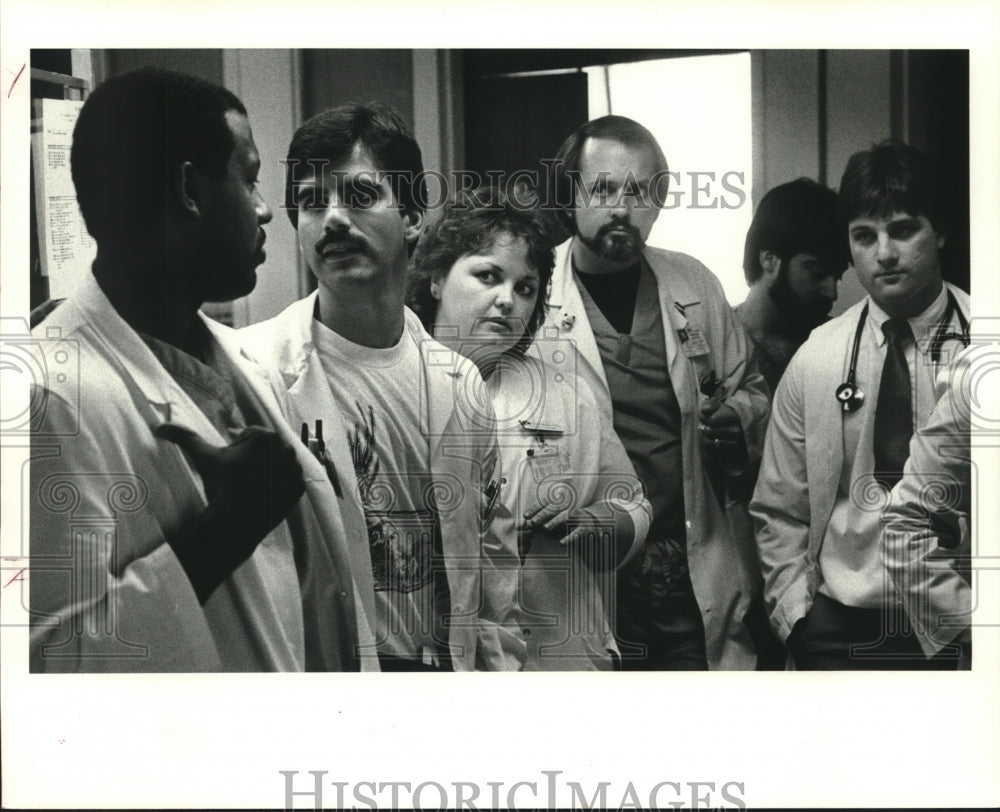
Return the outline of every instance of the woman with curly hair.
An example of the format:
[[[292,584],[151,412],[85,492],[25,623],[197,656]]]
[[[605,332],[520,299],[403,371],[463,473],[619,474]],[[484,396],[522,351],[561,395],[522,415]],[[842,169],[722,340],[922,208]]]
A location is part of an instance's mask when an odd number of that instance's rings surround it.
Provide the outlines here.
[[[525,670],[610,670],[620,653],[613,636],[614,572],[641,544],[649,527],[649,507],[629,460],[609,421],[601,415],[591,390],[573,372],[565,339],[534,336],[544,319],[548,285],[553,269],[553,252],[537,211],[516,196],[509,198],[493,190],[474,193],[448,207],[436,226],[424,234],[414,255],[409,304],[436,339],[476,363],[486,382],[502,458],[501,501],[515,518],[522,561],[519,592],[521,630],[529,651]]]

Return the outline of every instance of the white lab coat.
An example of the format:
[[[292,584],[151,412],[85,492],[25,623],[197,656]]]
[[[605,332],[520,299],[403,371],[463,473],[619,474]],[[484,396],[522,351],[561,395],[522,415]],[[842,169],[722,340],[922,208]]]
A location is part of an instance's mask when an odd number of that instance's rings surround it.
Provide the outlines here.
[[[739,415],[750,461],[760,456],[769,410],[767,387],[760,373],[750,367],[747,340],[728,303],[718,279],[696,259],[680,253],[647,247],[643,253],[656,278],[670,378],[680,407],[684,495],[689,571],[705,629],[707,661],[710,669],[753,669],[757,661],[752,640],[742,621],[755,593],[759,592],[759,568],[744,506],[734,501],[720,506],[707,478],[698,429],[699,376],[713,367],[729,392],[726,401]],[[599,407],[610,417],[613,410],[600,353],[572,272],[570,240],[558,246],[547,315],[542,331],[569,339],[577,348],[578,373],[586,379],[597,396]],[[682,350],[678,331],[687,327],[699,327],[711,351],[710,356],[690,360]],[[686,306],[684,315],[676,309],[676,302]]]
[[[295,451],[306,481],[306,493],[285,520],[290,533],[271,533],[202,606],[166,539],[197,517],[207,504],[201,479],[178,445],[154,437],[153,430],[166,421],[189,429],[214,446],[227,443],[105,297],[92,275],[87,273],[78,291],[36,328],[37,350],[53,373],[48,377],[42,416],[32,439],[30,513],[31,668],[36,671],[101,671],[338,670],[352,667],[355,649],[371,650],[374,603],[353,583],[345,517],[322,468],[283,420],[281,384],[242,352],[233,331],[202,317],[229,364],[232,378]]]
[[[969,633],[972,604],[971,573],[963,562],[973,554],[968,524],[972,495],[971,434],[972,380],[993,361],[981,348],[971,347],[959,355],[948,371],[949,382],[926,425],[914,434],[902,477],[893,490],[883,520],[880,548],[883,563],[927,657],[934,656],[955,639]]]
[[[566,360],[571,364],[572,349],[566,341],[546,341],[540,352],[549,362],[530,357],[505,356],[489,383],[497,416],[499,446],[506,480],[501,497],[513,516],[536,511],[542,501],[569,512],[607,501],[628,515],[633,527],[632,546],[617,566],[626,562],[642,545],[650,525],[650,508],[630,461],[607,416],[597,408],[595,397],[586,382],[566,369]],[[613,653],[618,651],[609,617],[613,610],[613,570],[595,573],[575,549],[564,547],[549,533],[534,533],[521,569],[519,601],[528,654],[525,670],[611,670]],[[599,517],[611,523],[615,520],[611,510],[597,507]]]
[[[807,614],[820,583],[818,557],[836,499],[844,461],[843,411],[835,392],[847,378],[855,333],[867,297],[836,318],[816,328],[791,361],[776,391],[760,473],[750,507],[765,578],[765,601],[774,631],[784,641],[797,621]],[[963,314],[968,314],[968,295],[948,284]],[[959,330],[957,316],[952,316],[953,330]],[[873,402],[863,408],[874,408]]]
[[[431,338],[411,311],[406,310],[405,328],[420,349],[423,361],[418,379],[414,381],[414,397],[419,399],[423,432],[429,441],[429,468],[438,489],[439,518],[453,618],[450,625],[449,644],[454,670],[519,670],[526,656],[516,623],[517,553],[508,512],[499,509],[485,524],[482,487],[499,480],[496,438],[482,379],[474,365]],[[296,414],[311,425],[317,417],[329,423],[339,412],[312,337],[316,292],[272,319],[240,330],[240,336],[257,357],[279,371]],[[362,510],[357,480],[347,449],[343,425],[323,425],[328,444],[342,446],[347,463],[338,468],[346,498]],[[368,549],[368,535],[364,528],[350,540],[353,547]],[[367,589],[373,589],[370,563]]]

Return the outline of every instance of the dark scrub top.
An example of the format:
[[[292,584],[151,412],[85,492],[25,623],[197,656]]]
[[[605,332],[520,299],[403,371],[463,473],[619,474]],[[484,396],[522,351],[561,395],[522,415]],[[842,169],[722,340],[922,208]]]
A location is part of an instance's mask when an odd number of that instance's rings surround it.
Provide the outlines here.
[[[655,277],[644,261],[620,273],[599,275],[576,273],[584,306],[601,356],[614,410],[613,424],[643,485],[653,509],[653,520],[643,551],[618,572],[617,629],[625,667],[629,667],[630,652],[635,657],[637,643],[648,648],[644,667],[665,668],[693,666],[704,658],[703,627],[687,567],[680,409],[669,375],[664,338],[664,330]],[[693,649],[695,653],[683,663],[671,663],[670,652]]]

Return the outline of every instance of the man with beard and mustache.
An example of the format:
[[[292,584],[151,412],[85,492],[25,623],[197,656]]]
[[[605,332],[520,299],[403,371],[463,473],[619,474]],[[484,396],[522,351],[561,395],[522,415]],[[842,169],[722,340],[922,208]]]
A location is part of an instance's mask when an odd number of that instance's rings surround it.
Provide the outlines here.
[[[846,242],[838,223],[836,193],[813,180],[802,178],[772,188],[761,200],[746,237],[743,267],[750,290],[746,299],[735,310],[751,341],[755,362],[773,392],[790,360],[815,326],[824,323],[837,297],[837,286],[848,262]],[[770,629],[762,600],[756,600],[748,617],[758,651],[758,670],[779,670],[784,668],[787,657],[784,647]],[[748,502],[755,486],[759,470],[759,460],[752,464],[734,493],[738,493],[741,501]]]
[[[474,365],[432,339],[406,304],[409,256],[423,227],[426,196],[421,152],[408,128],[390,107],[376,103],[343,105],[310,118],[294,134],[286,162],[286,212],[297,233],[301,255],[318,283],[318,290],[270,320],[241,331],[249,347],[281,372],[296,419],[332,457],[354,463],[338,467],[339,486],[368,531],[350,540],[356,553],[370,562],[367,589],[374,590],[378,664],[384,671],[515,670],[523,663],[525,648],[513,617],[518,563],[514,534],[501,530],[497,498],[499,487],[495,422],[485,400],[473,401],[484,385]]]
[[[767,385],[750,362],[748,343],[715,275],[690,256],[645,245],[665,200],[668,182],[666,159],[652,134],[636,121],[618,116],[606,116],[584,124],[565,141],[556,159],[549,196],[573,236],[558,248],[545,326],[575,344],[577,370],[591,385],[625,447],[654,509],[654,519],[642,552],[619,572],[614,621],[624,668],[652,670],[754,669],[756,649],[744,619],[756,593],[760,575],[748,523],[726,510],[734,505],[728,486],[760,455],[768,413]]]
[[[835,192],[810,179],[801,178],[773,188],[761,200],[746,237],[743,268],[750,289],[746,300],[735,309],[754,345],[759,368],[773,391],[791,358],[813,329],[826,321],[837,296],[837,285],[847,265],[847,246],[837,220],[837,198]]]

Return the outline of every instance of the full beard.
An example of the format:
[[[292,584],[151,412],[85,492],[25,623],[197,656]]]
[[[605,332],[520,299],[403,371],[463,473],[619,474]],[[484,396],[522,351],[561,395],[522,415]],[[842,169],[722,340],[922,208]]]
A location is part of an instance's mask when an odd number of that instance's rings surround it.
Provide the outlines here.
[[[782,315],[782,333],[789,337],[804,341],[813,329],[829,320],[829,313],[833,303],[825,298],[804,303],[792,290],[788,282],[788,271],[786,262],[782,262],[778,276],[768,290],[769,296]]]
[[[638,229],[626,222],[613,222],[601,226],[593,237],[578,236],[581,242],[597,256],[605,260],[616,263],[632,262],[638,259],[644,246],[644,241]]]

